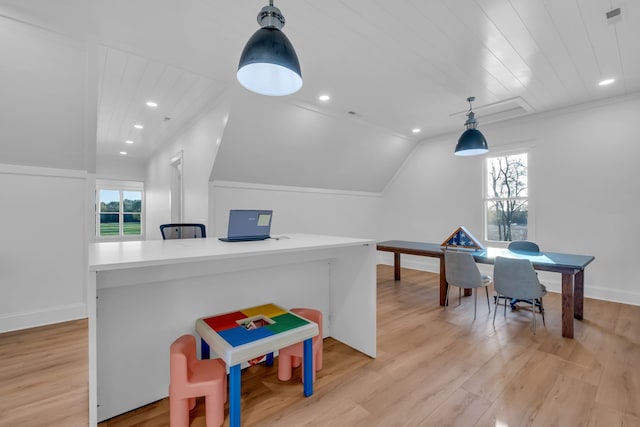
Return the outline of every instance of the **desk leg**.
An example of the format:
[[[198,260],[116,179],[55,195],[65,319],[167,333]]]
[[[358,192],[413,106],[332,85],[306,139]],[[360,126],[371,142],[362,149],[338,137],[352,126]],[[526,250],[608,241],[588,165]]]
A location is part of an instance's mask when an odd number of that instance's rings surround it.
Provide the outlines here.
[[[241,365],[240,363],[230,367],[229,382],[229,423],[230,427],[240,427],[241,391]]]
[[[400,280],[401,276],[400,269],[401,261],[400,263],[400,258],[401,254],[399,253],[394,253],[394,279],[396,280]]]
[[[313,393],[313,369],[315,368],[313,364],[313,355],[312,338],[308,338],[303,343],[303,373],[304,393],[305,397],[311,396]]]
[[[573,330],[574,304],[574,298],[573,289],[574,285],[573,280],[574,277],[572,273],[562,273],[562,337],[572,338],[574,337]]]
[[[440,273],[440,304],[441,306],[445,306],[446,302],[446,295],[447,289],[446,274],[445,267],[444,258],[439,258],[440,268],[439,267]]]
[[[203,339],[201,338],[201,360],[210,359],[210,347],[207,342]]]
[[[584,289],[584,270],[580,270],[575,274],[574,281],[574,312],[573,314],[575,319],[583,320]]]

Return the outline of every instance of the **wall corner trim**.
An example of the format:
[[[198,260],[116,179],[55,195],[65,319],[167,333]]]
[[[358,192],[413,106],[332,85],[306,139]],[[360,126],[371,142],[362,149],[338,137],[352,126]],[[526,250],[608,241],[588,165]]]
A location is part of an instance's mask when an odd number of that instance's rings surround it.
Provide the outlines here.
[[[250,190],[276,191],[306,193],[328,194],[346,196],[375,197],[381,198],[383,193],[345,190],[329,189],[309,187],[301,187],[265,184],[239,182],[231,181],[224,181],[216,180],[209,183],[214,187],[219,188],[244,189]]]
[[[66,178],[86,179],[88,175],[86,170],[64,169],[50,168],[35,166],[18,165],[10,164],[0,164],[0,173],[6,174],[40,176],[46,176]]]

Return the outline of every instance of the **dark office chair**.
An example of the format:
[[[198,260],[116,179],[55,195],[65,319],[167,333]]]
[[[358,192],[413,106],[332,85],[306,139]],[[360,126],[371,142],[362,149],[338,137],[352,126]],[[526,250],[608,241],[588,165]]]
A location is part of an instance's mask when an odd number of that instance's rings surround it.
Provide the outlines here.
[[[205,238],[206,238],[206,230],[204,224],[190,223],[177,223],[173,224],[164,224],[160,225],[160,229],[163,239],[163,240],[176,239]]]
[[[540,283],[531,262],[527,259],[521,259],[501,257],[496,257],[494,264],[494,287],[499,297],[508,297],[517,299],[519,301],[526,301],[532,304],[533,330],[535,335],[535,307],[539,306],[543,321],[543,323],[546,327],[543,307],[542,298],[547,292],[545,286]],[[494,312],[493,322],[495,325],[495,318],[497,308]],[[506,305],[505,303],[504,315],[506,318]]]

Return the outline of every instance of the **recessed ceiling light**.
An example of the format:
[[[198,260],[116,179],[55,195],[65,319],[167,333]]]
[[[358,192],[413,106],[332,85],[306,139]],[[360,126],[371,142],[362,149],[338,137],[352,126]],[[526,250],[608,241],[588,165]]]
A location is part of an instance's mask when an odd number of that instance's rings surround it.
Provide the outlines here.
[[[615,81],[615,79],[611,78],[610,79],[606,79],[599,82],[599,85],[602,86],[608,85],[614,83]]]
[[[134,144],[134,141],[132,140],[126,140],[125,143],[130,144]]]
[[[421,132],[421,129],[419,128],[414,128],[413,130],[412,128],[412,133],[416,134]]]
[[[319,100],[325,102],[329,100],[330,100],[330,96],[325,94],[318,96],[318,98]]]
[[[150,107],[154,108],[158,107],[158,104],[156,102],[152,101],[148,101],[147,103],[146,101],[146,105]]]
[[[143,125],[139,124],[134,124],[134,128],[139,129],[143,129],[144,127]]]
[[[125,151],[120,151],[120,154],[122,155],[126,155],[129,154]]]

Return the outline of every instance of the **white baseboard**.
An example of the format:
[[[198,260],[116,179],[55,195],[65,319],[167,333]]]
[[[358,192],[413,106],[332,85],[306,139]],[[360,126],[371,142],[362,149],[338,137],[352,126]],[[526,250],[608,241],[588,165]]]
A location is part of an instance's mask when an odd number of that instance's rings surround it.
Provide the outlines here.
[[[44,310],[18,313],[5,314],[0,316],[0,333],[32,328],[57,323],[80,319],[87,317],[87,308],[85,303],[80,303],[67,306],[49,308]]]

